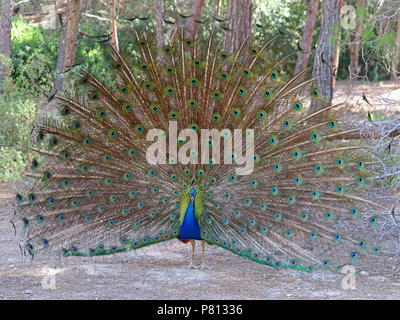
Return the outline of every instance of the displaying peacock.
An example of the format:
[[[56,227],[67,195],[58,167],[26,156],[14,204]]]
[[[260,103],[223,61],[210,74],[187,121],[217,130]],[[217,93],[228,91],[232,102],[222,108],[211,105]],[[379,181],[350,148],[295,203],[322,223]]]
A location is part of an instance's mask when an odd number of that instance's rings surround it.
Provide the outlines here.
[[[341,116],[345,103],[325,104],[319,90],[313,87],[314,80],[306,77],[310,69],[291,77],[282,72],[288,57],[278,60],[271,53],[271,48],[283,35],[279,34],[259,48],[246,41],[236,52],[229,54],[211,31],[205,47],[201,47],[196,39],[186,37],[184,29],[179,29],[173,39],[161,49],[157,49],[152,36],[138,31],[132,32],[135,45],[135,57],[124,57],[111,46],[109,58],[113,60],[111,74],[115,79],[113,86],[107,86],[89,71],[81,71],[75,84],[77,93],[71,96],[66,92],[56,96],[60,113],[60,119],[45,118],[37,125],[33,134],[37,145],[30,148],[33,154],[24,177],[27,187],[16,195],[14,223],[21,225],[24,250],[34,258],[57,252],[64,256],[91,256],[117,253],[177,238],[185,242],[202,240],[204,268],[204,243],[217,245],[243,257],[275,268],[284,267],[310,272],[317,268],[337,269],[346,264],[368,264],[381,254],[389,253],[391,236],[398,231],[390,186],[394,157],[382,150],[388,147],[384,136],[379,138],[368,125]],[[322,103],[320,108],[308,108],[311,100]]]

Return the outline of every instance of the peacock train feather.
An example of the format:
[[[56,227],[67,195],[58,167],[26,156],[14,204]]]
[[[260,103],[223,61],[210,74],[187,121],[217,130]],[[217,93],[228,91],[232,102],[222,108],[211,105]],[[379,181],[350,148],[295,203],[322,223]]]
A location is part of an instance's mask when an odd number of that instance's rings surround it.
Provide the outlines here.
[[[367,264],[392,251],[389,242],[399,230],[393,215],[393,193],[388,182],[392,178],[393,157],[381,150],[388,147],[384,136],[380,138],[367,126],[341,116],[345,103],[327,104],[313,113],[308,106],[311,100],[323,101],[318,89],[312,87],[315,79],[304,80],[305,72],[292,77],[283,72],[285,59],[277,61],[269,52],[282,33],[259,48],[246,41],[236,53],[228,54],[212,31],[204,48],[194,39],[186,38],[182,29],[177,37],[161,49],[157,49],[152,36],[137,31],[133,32],[136,60],[124,57],[110,46],[111,71],[115,85],[107,86],[89,71],[81,71],[76,82],[79,93],[73,96],[58,95],[59,119],[43,119],[34,131],[35,145],[30,151],[35,155],[29,164],[24,177],[27,187],[16,195],[15,223],[20,225],[24,248],[32,257],[43,256],[57,252],[66,257],[104,255],[135,249],[197,232],[198,238],[251,260],[270,266],[312,271],[317,268],[337,269],[346,264]],[[180,163],[166,150],[167,163],[152,165],[146,158],[146,153],[152,142],[146,139],[148,132],[155,127],[166,133],[159,139],[168,139],[170,123],[175,123],[179,131],[187,128],[199,133],[203,129],[241,129],[244,147],[247,134],[254,137],[253,171],[243,176],[236,173],[238,154],[222,150],[219,161],[213,156],[207,164]],[[185,138],[170,142],[184,148]],[[216,142],[210,139],[208,146],[210,153]],[[185,223],[192,227],[199,227],[195,231],[182,227]],[[223,157],[231,158],[232,164],[222,162]],[[356,139],[347,139],[348,134],[359,135]]]

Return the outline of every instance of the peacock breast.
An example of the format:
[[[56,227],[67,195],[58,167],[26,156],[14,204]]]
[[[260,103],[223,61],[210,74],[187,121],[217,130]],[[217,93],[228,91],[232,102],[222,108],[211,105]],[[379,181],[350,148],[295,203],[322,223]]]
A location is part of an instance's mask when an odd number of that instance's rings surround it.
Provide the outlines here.
[[[184,239],[190,239],[201,240],[200,231],[200,227],[195,215],[195,205],[194,201],[190,201],[187,208],[184,216],[183,221],[180,227],[179,236],[179,238]]]

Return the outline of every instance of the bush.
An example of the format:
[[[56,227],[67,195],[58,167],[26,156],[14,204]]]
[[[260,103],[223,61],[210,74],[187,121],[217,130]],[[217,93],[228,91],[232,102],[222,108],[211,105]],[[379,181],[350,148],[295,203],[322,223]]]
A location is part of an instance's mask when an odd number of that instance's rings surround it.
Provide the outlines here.
[[[11,57],[13,68],[12,76],[14,83],[19,89],[24,90],[27,95],[35,97],[46,95],[49,91],[53,82],[57,60],[60,32],[58,31],[33,26],[32,23],[17,17],[16,19],[13,19]]]
[[[0,181],[17,180],[24,169],[26,159],[29,155],[25,148],[29,143],[29,136],[36,116],[37,106],[50,89],[53,82],[53,76],[52,72],[57,58],[57,46],[58,40],[55,35],[51,36],[48,30],[35,27],[21,19],[17,18],[13,22],[12,37],[11,60],[9,64],[11,77],[6,80],[0,87]]]
[[[0,177],[0,181],[14,180],[18,178],[23,170],[25,161],[28,154],[26,151],[21,151],[20,147],[28,143],[29,134],[31,130],[31,126],[35,118],[36,110],[36,105],[30,97],[26,97],[23,91],[17,87],[13,81],[9,80],[5,85],[6,91],[0,94]],[[9,91],[9,94],[4,93]]]

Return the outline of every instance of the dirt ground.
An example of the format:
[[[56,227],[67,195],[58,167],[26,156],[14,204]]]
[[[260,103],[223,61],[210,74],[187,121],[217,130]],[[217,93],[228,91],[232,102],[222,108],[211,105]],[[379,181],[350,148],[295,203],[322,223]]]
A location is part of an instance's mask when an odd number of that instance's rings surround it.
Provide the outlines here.
[[[342,285],[346,274],[335,274],[328,271],[317,271],[311,274],[290,270],[278,270],[246,260],[216,246],[206,246],[209,269],[188,269],[190,245],[181,243],[176,239],[137,250],[110,256],[103,256],[91,258],[82,257],[56,258],[50,259],[44,263],[23,262],[10,220],[10,213],[0,215],[0,299],[240,299],[400,299],[400,257],[387,258],[378,265],[374,265],[367,271],[355,276],[355,289],[344,289]],[[355,101],[359,100],[363,92],[376,103],[374,95],[382,95],[388,99],[400,101],[400,86],[393,83],[376,85],[373,93],[367,85],[358,87],[353,92]],[[0,184],[0,211],[8,205],[4,199],[13,194],[8,185]],[[200,264],[201,250],[198,242],[195,264]],[[338,88],[344,92],[349,90],[348,83],[338,83]]]
[[[327,271],[316,271],[311,274],[293,270],[278,270],[244,259],[216,246],[206,246],[206,253],[209,269],[187,269],[190,256],[190,244],[184,244],[175,239],[136,250],[111,256],[89,257],[50,258],[47,262],[33,262],[28,258],[23,261],[10,219],[11,212],[0,214],[0,300],[7,299],[29,300],[40,299],[142,299],[172,299],[176,300],[187,299],[219,299],[250,300],[261,299],[400,299],[400,257],[387,258],[377,265],[373,265],[368,271],[355,275],[355,289],[346,289],[343,285],[346,275]],[[0,184],[0,212],[8,205],[4,199],[11,195],[9,185]],[[195,265],[201,264],[201,247],[197,243]]]

